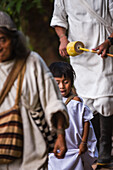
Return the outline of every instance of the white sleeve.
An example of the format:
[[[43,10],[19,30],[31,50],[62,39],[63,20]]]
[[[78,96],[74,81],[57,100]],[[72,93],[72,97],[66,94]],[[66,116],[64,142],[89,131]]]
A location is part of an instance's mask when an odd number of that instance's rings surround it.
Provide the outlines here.
[[[63,27],[67,29],[68,28],[67,15],[65,10],[64,1],[65,0],[55,0],[54,5],[54,9],[53,14],[50,25],[53,27],[55,26],[59,26]]]
[[[66,124],[66,128],[68,125],[68,116],[66,107],[62,100],[62,97],[59,89],[57,84],[50,71],[45,63],[42,58],[39,57],[37,61],[36,62],[36,69],[35,71],[37,79],[37,86],[39,94],[39,99],[43,110],[45,114],[46,119],[49,125],[51,126],[51,119],[54,114],[55,113],[59,111],[65,116]]]
[[[113,0],[109,0],[109,9],[110,15],[113,21]],[[112,24],[113,26],[113,23]]]
[[[83,116],[84,122],[91,120],[93,118],[93,114],[89,108],[89,107],[85,105],[84,107],[84,111]]]

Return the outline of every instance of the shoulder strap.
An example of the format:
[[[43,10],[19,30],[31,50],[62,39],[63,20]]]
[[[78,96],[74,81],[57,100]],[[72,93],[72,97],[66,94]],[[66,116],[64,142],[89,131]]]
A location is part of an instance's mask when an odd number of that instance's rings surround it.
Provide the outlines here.
[[[18,76],[18,78],[17,89],[15,102],[15,106],[18,106],[19,101],[21,94],[22,89],[22,85],[24,77],[24,74],[26,69],[26,65],[25,63],[21,71]]]
[[[108,22],[93,10],[90,6],[86,0],[79,0],[80,3],[86,10],[88,12],[94,17],[101,23],[106,27],[106,32],[107,30],[108,35],[112,33],[113,31],[113,27],[111,25],[110,26]]]
[[[0,93],[0,105],[1,105],[9,91],[10,91],[11,88],[19,73],[23,67],[26,61],[27,57],[25,58],[20,60],[16,60],[16,62],[15,62],[13,67],[6,80]]]
[[[78,96],[74,94],[70,96],[69,96],[65,102],[66,106],[75,96]]]

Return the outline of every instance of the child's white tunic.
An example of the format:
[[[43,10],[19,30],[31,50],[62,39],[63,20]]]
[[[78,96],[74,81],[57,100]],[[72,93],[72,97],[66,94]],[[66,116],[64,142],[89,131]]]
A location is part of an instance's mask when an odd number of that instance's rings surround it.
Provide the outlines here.
[[[91,122],[90,123],[90,128],[87,145],[89,150],[80,156],[78,156],[79,150],[79,146],[81,142],[83,130],[83,122],[90,121],[93,117],[92,113],[86,105],[85,106],[82,100],[82,102],[73,100],[71,100],[67,105],[70,121],[70,125],[68,129],[66,131],[66,136],[67,152],[64,159],[59,159],[55,158],[54,154],[52,152],[49,156],[49,170],[90,170],[92,164],[98,155],[96,147],[96,139],[95,135]],[[64,103],[66,99],[67,98],[63,98]],[[83,162],[84,160],[84,168],[83,165],[82,160]]]

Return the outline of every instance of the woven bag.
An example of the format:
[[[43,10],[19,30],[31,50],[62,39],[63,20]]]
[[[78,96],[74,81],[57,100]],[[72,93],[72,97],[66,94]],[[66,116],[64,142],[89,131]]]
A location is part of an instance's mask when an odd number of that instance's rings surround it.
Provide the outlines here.
[[[0,113],[0,164],[6,164],[10,163],[16,159],[19,158],[21,158],[22,154],[23,139],[23,135],[22,122],[20,114],[19,109],[14,107],[14,108],[3,113]]]
[[[7,164],[13,162],[14,160],[22,157],[23,147],[23,131],[21,115],[20,113],[19,106],[18,106],[21,93],[22,83],[24,75],[25,69],[25,64],[18,76],[17,92],[15,101],[15,105],[9,110],[5,111],[1,113],[0,114],[0,164]],[[3,99],[2,101],[2,93],[0,93],[0,100],[1,98],[0,105],[5,100]],[[7,92],[8,94],[8,91]],[[5,99],[5,96],[4,97]]]

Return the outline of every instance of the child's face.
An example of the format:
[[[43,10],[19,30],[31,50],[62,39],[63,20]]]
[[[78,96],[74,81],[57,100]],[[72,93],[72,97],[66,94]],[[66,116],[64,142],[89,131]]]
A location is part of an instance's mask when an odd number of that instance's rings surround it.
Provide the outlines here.
[[[62,78],[58,77],[54,77],[57,82],[61,93],[63,97],[65,97],[70,93],[71,89],[71,80],[68,78],[64,78],[64,76],[60,77]]]

